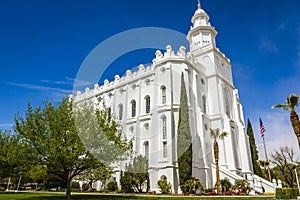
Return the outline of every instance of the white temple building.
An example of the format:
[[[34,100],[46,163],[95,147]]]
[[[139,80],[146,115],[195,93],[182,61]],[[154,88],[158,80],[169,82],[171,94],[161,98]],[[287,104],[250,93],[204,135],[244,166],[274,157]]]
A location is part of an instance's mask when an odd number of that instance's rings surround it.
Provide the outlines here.
[[[252,186],[258,191],[263,187],[267,191],[274,191],[272,183],[253,175],[249,141],[245,129],[242,106],[238,95],[238,91],[233,84],[232,67],[230,61],[217,47],[216,41],[217,31],[209,22],[209,15],[203,10],[199,3],[198,8],[192,17],[192,25],[187,35],[187,39],[190,45],[188,53],[183,46],[175,51],[168,45],[165,52],[156,51],[152,64],[148,66],[139,65],[137,72],[128,70],[123,77],[116,75],[115,80],[110,82],[106,80],[101,87],[97,83],[93,89],[87,89],[82,93],[78,92],[74,99],[75,104],[91,99],[105,101],[106,106],[110,108],[117,120],[123,126],[123,134],[130,138],[134,138],[133,149],[137,155],[142,154],[148,158],[150,179],[150,190],[158,190],[156,181],[165,176],[172,185],[172,192],[176,191],[178,187],[178,177],[176,147],[176,140],[180,99],[181,76],[183,72],[188,99],[190,127],[193,140],[193,175],[198,178],[205,188],[212,188],[215,184],[215,168],[213,150],[213,141],[209,130],[218,128],[230,134],[219,142],[219,162],[221,179],[227,177],[233,184],[235,180],[246,178],[252,182]],[[120,171],[124,167],[124,163],[119,163]]]

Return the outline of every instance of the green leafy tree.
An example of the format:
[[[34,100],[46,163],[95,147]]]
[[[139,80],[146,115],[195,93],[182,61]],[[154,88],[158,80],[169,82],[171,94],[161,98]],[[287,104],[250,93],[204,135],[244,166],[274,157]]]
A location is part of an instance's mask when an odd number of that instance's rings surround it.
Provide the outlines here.
[[[71,184],[72,179],[87,170],[99,167],[99,162],[91,152],[85,146],[79,136],[83,129],[76,124],[76,118],[82,118],[86,113],[86,108],[74,109],[73,102],[68,100],[67,98],[63,98],[61,102],[56,107],[53,103],[46,101],[41,105],[39,105],[34,109],[29,102],[24,119],[19,113],[15,118],[15,131],[21,135],[34,150],[34,153],[37,157],[40,165],[44,165],[47,166],[47,173],[58,178],[65,183],[66,189],[66,198],[71,199]],[[91,113],[97,113],[93,116],[98,120],[92,120],[101,123],[102,131],[110,137],[107,142],[119,144],[126,146],[126,141],[122,140],[116,132],[114,127],[116,123],[112,119],[108,119],[106,111],[97,111],[91,110]],[[98,149],[94,149],[95,152],[101,152],[101,145]],[[115,132],[117,136],[113,136]],[[94,130],[90,129],[91,133]]]
[[[213,138],[214,142],[213,148],[214,150],[214,154],[216,169],[216,178],[217,194],[220,194],[221,192],[220,176],[219,171],[219,149],[218,140],[222,139],[228,135],[228,134],[229,133],[225,132],[220,133],[218,128],[216,129],[210,129],[211,137]]]
[[[143,192],[143,186],[146,181],[147,181],[149,176],[148,171],[148,163],[147,158],[141,155],[137,155],[139,156],[134,157],[133,162],[131,163],[125,167],[126,171],[130,174],[132,178],[132,182],[133,186],[137,191],[142,192]],[[147,189],[148,191],[148,188]]]
[[[111,109],[107,108],[104,104],[102,109],[94,109],[100,107],[100,105],[91,103],[87,101],[86,102],[79,104],[74,105],[75,119],[76,126],[78,127],[78,133],[87,150],[105,165],[109,165],[113,163],[117,162],[121,160],[127,159],[132,149],[132,141],[127,140],[126,136],[122,134],[122,129],[120,125],[114,120],[114,116],[110,113]]]
[[[90,190],[94,189],[92,187],[93,183],[97,181],[101,181],[103,187],[105,187],[107,180],[109,180],[110,179],[113,172],[111,167],[105,165],[99,161],[100,162],[98,167],[86,170],[80,175],[79,174],[78,179],[83,180],[87,180],[89,185],[89,190]]]
[[[27,172],[29,167],[28,163],[28,159],[31,159],[30,154],[31,150],[30,146],[26,145],[24,140],[22,140],[20,136],[17,134],[13,134],[9,131],[6,131],[0,130],[0,150],[1,148],[0,155],[0,173],[1,179],[11,177],[13,182],[16,183],[21,173]]]
[[[44,182],[46,179],[47,174],[47,170],[45,166],[39,165],[35,165],[37,166],[33,166],[28,172],[28,176],[35,182],[39,184],[44,184]]]
[[[181,93],[180,98],[179,119],[178,123],[177,140],[177,158],[179,174],[179,181],[181,189],[182,189],[183,184],[192,177],[192,144],[190,128],[189,121],[188,102],[183,74],[182,73],[181,80]]]
[[[288,98],[287,96],[287,102],[284,104],[277,104],[272,107],[273,108],[281,108],[284,110],[289,110],[290,112],[290,120],[295,134],[298,140],[298,145],[300,149],[300,124],[299,117],[296,111],[295,112],[295,107],[299,106],[298,105],[298,102],[299,96],[295,94],[291,94]]]
[[[251,152],[252,161],[254,173],[255,174],[259,176],[262,176],[262,172],[260,167],[257,161],[258,159],[258,153],[256,144],[253,132],[252,125],[249,119],[248,118],[247,129],[247,135],[249,136],[249,140]]]
[[[128,172],[122,172],[121,175],[120,183],[122,191],[126,192],[127,193],[133,192],[133,179],[130,173]]]
[[[296,177],[294,171],[294,169],[295,165],[290,163],[294,163],[296,158],[296,154],[293,149],[292,149],[288,147],[281,147],[280,149],[274,152],[271,156],[271,162],[276,166],[272,169],[277,173],[274,174],[276,179],[277,178],[281,180],[282,180],[284,184],[290,187],[294,187],[296,184]]]

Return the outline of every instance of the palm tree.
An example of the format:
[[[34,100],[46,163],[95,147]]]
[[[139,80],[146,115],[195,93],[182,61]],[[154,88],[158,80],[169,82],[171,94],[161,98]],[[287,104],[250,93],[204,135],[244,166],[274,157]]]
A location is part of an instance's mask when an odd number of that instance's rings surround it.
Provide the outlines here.
[[[299,96],[295,94],[291,94],[290,97],[287,97],[287,101],[286,104],[277,104],[271,107],[274,108],[281,108],[284,110],[290,110],[290,119],[295,135],[297,136],[299,148],[300,148],[300,123],[298,115],[295,110],[295,106],[296,108],[298,106],[298,102]]]
[[[220,176],[219,171],[219,151],[218,140],[223,138],[229,134],[226,132],[224,132],[220,133],[218,128],[216,129],[210,129],[211,135],[211,136],[214,140],[214,154],[216,169],[216,180],[217,190],[217,194],[220,194],[221,192]]]

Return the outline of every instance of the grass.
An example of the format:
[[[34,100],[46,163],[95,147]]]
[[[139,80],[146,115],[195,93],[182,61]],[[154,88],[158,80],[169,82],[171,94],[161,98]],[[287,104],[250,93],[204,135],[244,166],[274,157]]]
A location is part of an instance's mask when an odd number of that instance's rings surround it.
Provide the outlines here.
[[[78,193],[72,193],[72,199],[77,200],[92,200],[96,199],[107,200],[134,200],[138,199],[143,200],[185,200],[190,199],[195,200],[193,199],[206,200],[220,199],[243,200],[251,199],[260,200],[267,200],[276,199],[273,197],[265,197],[261,196],[257,197],[245,196],[237,197],[239,196],[225,197],[217,196],[213,196],[187,197],[173,196],[151,195],[147,195],[125,194],[110,194],[90,193],[86,194]],[[31,192],[8,193],[4,192],[0,192],[0,200],[47,200],[45,199],[54,200],[60,200],[65,199],[65,194],[61,193],[49,193],[37,192],[29,193]]]

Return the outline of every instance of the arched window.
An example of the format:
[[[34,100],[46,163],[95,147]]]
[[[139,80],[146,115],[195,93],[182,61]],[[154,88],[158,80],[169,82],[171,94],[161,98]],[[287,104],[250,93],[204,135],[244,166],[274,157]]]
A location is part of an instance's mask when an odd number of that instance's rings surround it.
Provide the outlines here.
[[[163,158],[167,158],[167,143],[165,140],[163,143]]]
[[[207,111],[206,100],[206,96],[203,95],[202,98],[203,112],[206,113]]]
[[[136,102],[137,101],[133,100],[131,102],[131,117],[135,117],[136,115]]]
[[[167,139],[167,121],[165,116],[164,115],[161,119],[162,125],[161,123],[162,127],[162,133],[163,139]]]
[[[150,113],[150,96],[146,96],[145,98],[146,112],[146,113]]]
[[[167,87],[163,86],[161,88],[161,96],[162,104],[166,104],[166,88]]]
[[[122,120],[123,116],[123,105],[121,104],[119,104],[118,109],[118,116],[119,120]]]
[[[146,159],[149,160],[149,143],[150,142],[146,141],[144,143],[144,151]]]
[[[164,175],[163,174],[160,178],[160,180],[167,180],[167,177]]]

